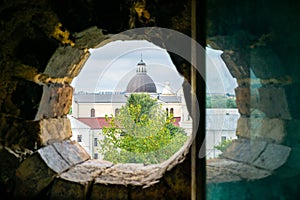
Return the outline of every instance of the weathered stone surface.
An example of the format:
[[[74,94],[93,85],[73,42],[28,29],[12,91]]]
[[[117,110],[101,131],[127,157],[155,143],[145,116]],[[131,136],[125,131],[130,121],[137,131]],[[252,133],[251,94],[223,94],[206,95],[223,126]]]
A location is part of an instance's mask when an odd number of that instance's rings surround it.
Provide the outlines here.
[[[82,183],[86,183],[91,181],[99,175],[106,169],[113,166],[113,163],[107,161],[99,160],[89,160],[87,161],[77,165],[74,167],[63,173],[57,178],[62,179],[63,179],[67,181],[74,182]]]
[[[81,70],[84,64],[88,58],[90,54],[85,48],[85,50],[81,50],[76,48],[72,48],[71,46],[62,46],[64,47],[59,47],[50,59],[44,73],[51,77],[57,77],[61,78],[65,77],[69,77],[73,78],[77,76]]]
[[[285,94],[287,99],[289,111],[292,118],[296,118],[299,119],[300,117],[300,108],[299,104],[300,100],[300,93],[299,91],[300,85],[299,81],[298,83],[292,84],[291,84],[284,86]]]
[[[56,150],[69,165],[75,165],[83,162],[89,159],[90,159],[90,157],[89,155],[79,143],[73,141],[67,140],[65,141],[53,143],[53,146]]]
[[[39,137],[34,128],[29,126],[26,120],[25,122],[19,118],[12,117],[3,115],[0,114],[0,140],[5,147],[10,147],[17,150],[23,149],[22,150],[26,149],[35,150],[35,144],[39,142],[38,141]]]
[[[44,145],[51,143],[54,141],[59,141],[64,140],[71,137],[72,136],[71,125],[71,124],[68,118],[66,117],[60,117],[58,118],[44,119],[39,122],[39,123],[41,130],[40,137],[41,139],[41,143]]]
[[[43,88],[41,85],[38,85],[33,82],[21,79],[16,86],[16,90],[11,94],[11,99],[13,104],[17,106],[18,106],[17,115],[18,117],[23,118],[27,120],[33,120],[35,116],[42,96]],[[24,93],[28,94],[25,99],[24,97]],[[30,73],[28,69],[23,71]]]
[[[217,183],[234,182],[244,180],[252,180],[261,179],[271,175],[271,172],[267,170],[260,169],[250,165],[226,159],[212,159],[214,160],[209,160],[207,163],[207,183]]]
[[[128,164],[118,164],[102,172],[96,180],[97,183],[117,184],[126,185],[130,184],[137,185],[143,185],[142,179],[146,176],[148,175],[143,169],[144,165],[142,164],[132,164],[126,163]]]
[[[85,162],[80,164],[79,164],[67,171],[58,176],[53,184],[51,191],[51,198],[56,199],[69,199],[73,198],[78,199],[87,199],[87,193],[92,184],[93,180],[105,169],[113,165],[113,163],[107,161],[97,160],[89,160]]]
[[[256,160],[261,153],[265,149],[267,142],[257,140],[241,139],[237,139],[239,140],[234,140],[232,144],[226,149],[222,155],[222,157],[234,160],[234,161],[238,161],[251,164],[252,163]]]
[[[53,184],[52,188],[51,189],[50,199],[65,199],[69,200],[80,199],[87,199],[87,195],[89,188],[91,185],[91,183],[89,182],[84,183],[80,182],[70,182],[63,179],[56,179]]]
[[[281,63],[280,59],[279,59],[278,55],[274,54],[274,52],[271,48],[267,48],[263,47],[259,47],[251,48],[250,51],[250,58],[251,68],[255,74],[257,78],[265,79],[282,76],[282,75],[286,74],[286,71],[284,67],[283,68],[284,63]]]
[[[250,77],[250,72],[249,68],[244,61],[240,57],[241,55],[237,52],[226,50],[221,54],[221,57],[225,63],[229,70],[229,71],[234,78],[240,79]]]
[[[260,100],[260,104],[259,109],[266,113],[266,117],[272,118],[291,119],[291,115],[289,109],[287,98],[285,91],[283,87],[275,87],[269,86],[271,87],[263,87],[259,88]]]
[[[155,186],[144,188],[141,186],[136,186],[130,187],[130,199],[134,200],[145,199],[159,199],[163,200],[172,198],[173,199],[184,199],[178,197],[182,195],[183,194],[175,194],[174,190],[173,189],[164,187],[164,183],[158,182],[160,183],[155,184]],[[169,196],[168,196],[168,192],[173,194]]]
[[[14,155],[6,150],[3,146],[0,146],[0,161],[1,159],[0,166],[0,175],[1,187],[0,191],[6,191],[7,195],[7,198],[4,194],[4,199],[12,199],[13,195],[13,191],[15,186],[15,174],[16,170],[20,163],[19,158]]]
[[[47,146],[38,150],[38,152],[41,157],[44,161],[47,166],[55,172],[59,174],[60,173],[66,170],[71,167],[70,164],[65,161],[61,156],[59,152],[57,152],[53,146],[49,145],[50,146]]]
[[[240,137],[251,139],[261,139],[265,141],[280,143],[282,143],[284,140],[287,133],[285,129],[285,121],[281,119],[273,118],[266,118],[240,117],[238,120],[237,124],[236,135]]]
[[[35,120],[39,120],[45,118],[52,118],[63,116],[69,113],[70,107],[72,104],[72,100],[73,88],[69,85],[56,84],[52,84],[48,86],[44,86],[43,96],[42,97],[38,111],[36,115]]]
[[[260,156],[255,161],[253,164],[258,167],[263,168],[269,170],[274,170],[278,168],[283,165],[286,161],[290,153],[291,150],[292,149],[286,146],[274,144],[268,144],[266,148]]]
[[[241,115],[244,115],[248,116],[252,113],[250,112],[251,104],[251,97],[250,88],[248,87],[237,87],[236,89],[235,87],[236,99],[236,103],[239,111]]]
[[[286,130],[288,134],[286,138],[286,142],[287,146],[293,147],[294,148],[298,151],[300,151],[300,140],[299,142],[300,134],[300,119],[295,119],[291,120],[287,120],[286,123]]]
[[[16,186],[15,190],[14,195],[16,199],[31,199],[35,197],[46,187],[53,181],[57,173],[56,173],[49,168],[39,154],[36,153],[22,162],[16,172]]]
[[[109,36],[108,35],[104,35],[102,30],[97,28],[98,27],[94,26],[80,32],[73,35],[75,38],[75,47],[80,48],[94,48],[98,45],[103,41],[109,38]]]
[[[125,200],[130,199],[129,196],[129,188],[123,185],[120,185],[100,184],[96,181],[93,186],[90,198],[91,200],[108,199],[112,199]]]

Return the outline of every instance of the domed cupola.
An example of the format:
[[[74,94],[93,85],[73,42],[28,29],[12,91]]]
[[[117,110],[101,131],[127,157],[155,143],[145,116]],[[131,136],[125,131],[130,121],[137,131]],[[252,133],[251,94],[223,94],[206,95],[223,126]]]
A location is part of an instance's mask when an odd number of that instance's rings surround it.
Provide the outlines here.
[[[130,80],[127,86],[126,92],[129,93],[157,93],[156,87],[153,80],[152,80],[150,76],[147,75],[146,64],[141,58],[141,61],[137,64],[137,68],[135,76]]]

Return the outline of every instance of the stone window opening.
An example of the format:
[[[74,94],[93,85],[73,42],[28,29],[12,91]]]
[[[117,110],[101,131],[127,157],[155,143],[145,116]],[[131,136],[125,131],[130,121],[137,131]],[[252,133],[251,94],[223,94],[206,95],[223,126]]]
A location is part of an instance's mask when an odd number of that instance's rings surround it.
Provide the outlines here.
[[[186,194],[186,190],[191,189],[176,182],[174,183],[168,171],[173,170],[177,173],[182,173],[181,162],[185,166],[188,164],[184,161],[189,151],[192,141],[190,140],[175,154],[169,159],[158,165],[120,164],[115,165],[109,162],[100,160],[100,161],[91,160],[90,156],[79,146],[71,141],[67,140],[61,143],[54,143],[38,150],[39,155],[30,159],[39,159],[36,157],[42,157],[43,162],[45,161],[47,166],[54,171],[54,174],[60,174],[56,179],[46,177],[48,181],[43,183],[45,188],[53,181],[52,191],[51,195],[61,197],[59,194],[64,194],[62,184],[67,184],[71,187],[78,184],[78,183],[85,188],[89,188],[92,183],[93,187],[92,195],[99,196],[103,195],[103,184],[110,189],[106,190],[110,192],[114,191],[118,194],[123,195],[127,197],[129,191],[125,188],[125,185],[129,185],[139,189],[130,189],[130,192],[141,191],[146,192],[148,187],[152,189],[152,185],[156,191],[160,191],[161,182],[157,180],[162,180],[179,189],[182,194]],[[23,189],[19,191],[31,191],[32,196],[40,191],[34,187],[22,185],[17,187]],[[47,158],[61,160],[60,154],[65,158],[62,165],[58,167],[47,161]],[[210,174],[215,174],[211,170],[211,168],[219,167],[219,160],[217,161],[208,163],[208,174],[210,178]],[[257,175],[253,178],[259,178],[271,175],[265,170],[258,171]],[[245,139],[241,139],[236,143],[239,145],[248,145],[249,143]],[[237,164],[236,162],[220,160],[228,163],[229,164]],[[289,149],[284,149],[284,155],[289,154]],[[214,182],[217,180],[213,179],[208,179],[209,182]],[[86,189],[80,191],[86,195]],[[32,178],[40,179],[37,175]],[[53,156],[50,152],[53,152],[57,157]],[[234,152],[233,148],[228,152]],[[243,165],[242,167],[248,167],[248,165]],[[266,146],[262,143],[263,149]],[[77,156],[73,157],[70,155],[77,155]],[[182,177],[181,176],[182,180],[187,180]],[[88,173],[91,171],[96,173]],[[113,189],[116,185],[117,189]],[[75,191],[68,191],[73,193]]]
[[[25,163],[18,169],[18,179],[20,184],[18,184],[15,196],[22,198],[25,194],[33,197],[40,194],[42,189],[50,186],[49,195],[53,198],[65,198],[61,195],[69,194],[68,195],[82,196],[91,195],[98,198],[108,199],[112,195],[116,195],[122,199],[128,197],[128,191],[131,195],[137,195],[137,198],[142,195],[150,198],[153,193],[148,193],[149,189],[164,193],[169,197],[171,194],[171,190],[161,189],[166,182],[171,187],[177,187],[181,185],[178,191],[183,198],[190,195],[186,192],[189,187],[173,181],[173,176],[167,172],[171,170],[176,170],[180,174],[181,168],[189,164],[182,164],[189,152],[189,148],[192,143],[191,136],[176,153],[166,160],[161,163],[148,165],[140,163],[136,163],[114,164],[104,160],[92,159],[88,153],[86,148],[77,143],[83,141],[83,136],[79,136],[76,141],[70,140],[72,132],[70,128],[70,121],[65,117],[68,113],[69,109],[62,115],[62,119],[54,119],[52,123],[57,123],[63,127],[59,132],[61,135],[59,140],[53,140],[54,142],[46,145],[38,150],[35,155],[27,159]],[[54,68],[58,66],[68,69],[68,66],[78,66],[77,71],[71,70],[74,72],[78,72],[88,58],[89,52],[84,50],[70,48],[60,47],[49,61],[50,65]],[[63,87],[56,90],[54,86],[51,90],[55,92],[62,91],[68,94],[70,85],[58,84],[56,87]],[[35,182],[41,181],[39,187],[34,184],[24,184],[25,179]],[[29,172],[30,177],[23,179],[26,175],[21,173],[24,168]],[[179,178],[185,182],[189,182],[190,176],[183,176]],[[33,162],[38,163],[28,167],[26,163]],[[94,108],[90,110],[90,116],[94,116]],[[71,105],[64,102],[58,102],[64,106]],[[73,60],[73,53],[80,60]],[[99,154],[92,154],[93,157],[99,158]],[[40,163],[43,169],[36,170]],[[61,51],[67,51],[62,56]],[[175,167],[181,164],[184,166]],[[106,188],[109,192],[105,192]],[[77,65],[72,63],[77,62]],[[70,62],[70,65],[65,64]],[[47,99],[47,96],[42,97]],[[83,145],[89,145],[88,143]],[[49,173],[43,173],[48,171]]]
[[[69,110],[73,90],[69,83],[78,73],[89,55],[88,49],[93,48],[110,37],[96,27],[92,27],[82,32],[68,32],[68,27],[73,31],[81,31],[81,27],[94,23],[97,11],[88,6],[94,14],[84,18],[80,18],[81,24],[74,26],[79,20],[66,15],[65,9],[53,8],[60,4],[54,2],[53,6],[37,6],[33,9],[25,9],[33,6],[17,1],[13,10],[8,3],[6,12],[13,20],[3,20],[4,27],[11,27],[11,31],[3,30],[14,37],[3,37],[4,55],[4,71],[10,71],[3,79],[11,88],[5,86],[4,90],[10,92],[2,103],[9,115],[1,115],[8,123],[4,124],[8,140],[4,141],[19,145],[15,149],[5,146],[1,151],[7,162],[1,163],[14,163],[8,166],[13,166],[8,175],[12,178],[7,181],[5,175],[1,180],[6,187],[1,191],[9,189],[9,195],[13,194],[16,199],[45,196],[50,199],[63,199],[67,193],[72,198],[106,199],[110,198],[127,199],[155,198],[160,193],[167,199],[173,198],[175,192],[179,199],[188,199],[189,185],[189,164],[196,156],[186,157],[184,153],[173,157],[176,161],[171,161],[158,166],[114,165],[108,162],[91,160],[82,147],[70,140],[71,134],[69,120],[65,117]],[[242,116],[238,120],[237,139],[220,159],[208,163],[207,174],[209,193],[218,194],[222,197],[235,198],[237,193],[246,198],[266,196],[272,199],[276,197],[288,198],[299,193],[295,185],[299,185],[299,160],[297,139],[299,130],[299,96],[296,92],[299,87],[299,67],[297,56],[298,40],[294,39],[300,34],[290,19],[299,19],[297,10],[293,3],[283,4],[275,1],[270,7],[282,12],[266,12],[250,1],[245,3],[226,5],[217,9],[210,7],[208,19],[211,26],[207,38],[211,45],[224,50],[222,57],[233,75],[238,81],[238,86],[235,91],[237,98],[238,109]],[[142,25],[153,22],[152,13],[139,1],[130,12],[138,11],[138,15],[131,21],[131,27],[135,27],[134,19],[138,19]],[[29,110],[34,107],[33,112],[28,115],[23,113],[28,102],[18,101],[20,90],[30,102]],[[24,10],[29,10],[32,17],[23,17],[28,14],[22,12],[11,15],[10,11],[18,11],[19,3]],[[76,7],[85,11],[85,6],[75,6],[69,4],[76,14]],[[186,23],[176,23],[177,19],[165,27],[171,28],[173,24],[184,24],[184,30]],[[44,62],[39,62],[38,50],[45,51],[41,53]],[[57,50],[45,68],[49,57],[57,48]],[[38,92],[38,96],[30,96],[35,88]],[[258,81],[263,87],[252,88]],[[252,68],[258,78],[251,77]],[[45,48],[40,49],[37,43],[42,43]],[[261,185],[269,186],[267,190],[261,189]],[[236,22],[236,11],[241,11]],[[267,15],[271,20],[260,20]],[[25,154],[20,156],[19,146]],[[28,44],[34,46],[33,50],[28,49]],[[15,60],[22,65],[14,66]],[[255,12],[257,17],[248,17]],[[255,92],[260,98],[252,97]],[[16,184],[11,184],[11,180],[16,180]],[[17,82],[14,76],[21,77]],[[202,179],[205,183],[205,176],[195,180]],[[31,134],[34,138],[28,136],[27,131]],[[138,174],[146,175],[141,178]],[[290,37],[285,36],[287,31]],[[21,55],[24,50],[27,54]],[[198,140],[196,144],[201,145]]]
[[[84,114],[80,114],[80,112],[84,113],[84,107],[81,107],[80,103],[81,101],[80,96],[86,96],[83,98],[84,102],[82,105],[87,107],[89,103],[93,105],[95,110],[95,108],[98,110],[102,108],[104,109],[99,111],[104,114],[102,115],[97,116],[96,120],[101,120],[103,121],[98,123],[105,123],[103,122],[107,119],[104,119],[104,115],[107,116],[117,116],[117,115],[120,111],[120,107],[123,106],[119,103],[122,102],[122,100],[125,105],[125,100],[123,93],[119,92],[120,91],[124,91],[123,86],[126,85],[130,76],[126,75],[123,78],[120,74],[120,79],[118,84],[114,90],[114,91],[109,90],[109,87],[105,92],[103,88],[101,88],[93,89],[98,92],[94,94],[90,92],[88,93],[84,92],[84,91],[80,93],[81,89],[79,88],[83,88],[79,85],[80,80],[82,79],[86,83],[87,78],[82,78],[85,76],[84,75],[79,74],[76,80],[76,84],[73,84],[74,87],[76,92],[77,92],[78,96],[74,96],[75,99],[77,99],[77,104],[74,108],[74,110],[78,109],[77,115],[79,120],[82,120],[79,118],[84,117]],[[130,54],[132,54],[136,51],[138,56],[137,55],[137,59],[138,65],[137,63],[138,70],[135,69],[137,67],[133,66],[129,69],[134,72],[134,73],[131,74],[139,73],[139,75],[144,75],[146,71],[150,77],[154,75],[150,75],[154,69],[158,69],[159,68],[165,70],[160,73],[168,73],[169,78],[176,77],[172,74],[178,73],[175,67],[171,68],[173,66],[163,66],[163,64],[160,68],[159,63],[157,65],[157,61],[151,61],[151,57],[146,57],[148,53],[146,52],[152,49],[149,48],[144,50],[140,48],[138,50],[131,50],[128,52],[132,51],[134,52]],[[91,102],[88,102],[88,97],[92,100],[97,100],[101,102],[103,97],[107,98],[109,95],[110,99],[111,103],[112,101],[112,109],[114,109],[110,114],[109,111],[102,111],[105,110],[109,110],[106,108],[102,106],[106,106],[103,104],[99,104]],[[168,104],[168,99],[170,99],[175,102],[171,105],[176,104],[182,97],[178,97],[172,94],[165,94],[165,95],[162,99],[161,103]],[[109,73],[108,78],[105,77],[105,73],[101,74],[101,79],[97,79],[99,83],[96,84],[101,85],[102,81],[104,85],[106,80],[107,81],[111,80],[110,76],[111,76]],[[167,112],[167,116],[172,115],[174,115],[174,108],[166,108]],[[119,42],[121,46],[120,40],[116,40],[111,43],[109,43],[102,48],[110,48],[106,46],[112,45],[110,46],[116,45],[113,43],[119,44]],[[139,61],[139,53],[141,52],[145,53],[146,56],[143,57],[143,60]],[[101,47],[98,49],[92,49],[93,54],[91,54],[91,59],[94,54],[96,55],[96,51],[102,52],[101,51]],[[156,86],[158,89],[163,90],[165,86],[165,85],[158,83]],[[177,81],[176,80],[175,88],[182,87],[180,84],[181,79]],[[122,67],[122,63],[117,60],[112,61],[118,64],[114,64]],[[97,148],[92,149],[90,146],[91,151],[90,149],[91,154],[95,153],[99,148],[95,149]],[[140,41],[142,42],[149,46],[154,44],[146,41]],[[136,159],[136,161],[133,159],[129,161],[126,161],[131,163],[135,162],[143,162]],[[114,66],[112,63],[109,67],[108,65],[106,70],[109,72],[110,68],[113,68]],[[174,119],[174,124],[179,127],[178,118],[176,122]],[[88,66],[83,66],[86,72],[87,74],[88,72]],[[91,119],[83,119],[86,120],[82,122],[90,121],[86,123],[91,123]],[[127,41],[127,43],[133,42],[137,43],[138,41],[132,40],[134,41]],[[87,60],[86,64],[90,63],[94,62],[92,61]],[[121,132],[120,136],[125,136],[125,134]],[[149,161],[145,160],[145,164],[149,164]],[[165,82],[162,77],[160,82]],[[161,53],[164,55],[169,56],[164,52]],[[170,62],[167,60],[171,58],[166,58],[167,61],[163,61],[166,62]],[[157,46],[153,47],[151,46],[151,48],[158,48]],[[94,129],[94,134],[98,134]],[[156,63],[155,65],[151,64],[151,62]],[[185,136],[188,140],[188,137],[186,133]],[[155,51],[164,51],[158,49]],[[101,145],[101,139],[99,139],[100,143],[100,147]],[[147,70],[144,68],[148,67],[149,69]],[[157,96],[161,95],[157,92]],[[100,138],[103,138],[103,135],[101,135]],[[153,154],[148,157],[153,157]],[[97,74],[95,71],[92,73]],[[94,146],[96,146],[95,142],[94,141]],[[166,160],[167,158],[168,157],[163,158]],[[91,84],[85,84],[88,85],[93,85]],[[151,94],[155,96],[156,95],[151,93]],[[100,129],[98,132],[101,133]],[[105,52],[104,49],[102,53]],[[136,70],[136,72],[135,72],[132,70]],[[132,72],[127,72],[128,74]],[[124,89],[128,89],[128,87]],[[127,96],[130,94],[126,94]],[[105,103],[109,104],[109,102]],[[170,71],[173,70],[174,72]],[[124,43],[126,42],[121,42]],[[126,67],[128,66],[123,66]],[[107,112],[109,113],[104,113]],[[169,141],[172,142],[174,141]],[[183,141],[182,144],[184,143]],[[179,147],[178,150],[180,149]],[[134,156],[137,157],[139,156]]]

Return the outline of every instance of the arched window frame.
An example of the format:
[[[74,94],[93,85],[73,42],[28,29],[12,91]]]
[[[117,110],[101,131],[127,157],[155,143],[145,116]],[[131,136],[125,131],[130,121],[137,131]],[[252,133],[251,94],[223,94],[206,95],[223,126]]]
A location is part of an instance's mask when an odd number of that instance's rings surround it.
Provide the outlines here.
[[[90,117],[95,117],[95,109],[93,107],[90,111]]]

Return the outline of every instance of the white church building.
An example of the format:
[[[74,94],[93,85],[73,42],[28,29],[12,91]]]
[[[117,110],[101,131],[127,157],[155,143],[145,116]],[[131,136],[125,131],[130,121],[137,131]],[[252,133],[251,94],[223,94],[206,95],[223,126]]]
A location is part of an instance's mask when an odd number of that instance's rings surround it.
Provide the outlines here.
[[[72,105],[72,112],[69,116],[72,126],[72,139],[78,141],[94,159],[100,159],[102,158],[99,152],[99,143],[98,141],[102,139],[102,128],[109,125],[105,120],[105,116],[116,115],[121,107],[125,105],[130,94],[135,93],[147,93],[154,98],[156,98],[164,110],[168,113],[172,113],[175,119],[174,125],[182,127],[189,136],[192,131],[192,120],[188,112],[182,88],[178,92],[173,92],[169,82],[166,82],[164,87],[161,93],[158,93],[156,86],[151,77],[147,74],[146,63],[142,60],[136,65],[136,73],[127,84],[126,91],[122,92],[101,91],[97,93],[88,93],[84,92],[74,93]],[[236,138],[236,125],[239,114],[237,109],[206,109],[206,146],[207,158],[216,158],[221,152],[214,148],[214,147],[224,140]]]
[[[111,116],[115,116],[121,107],[126,104],[128,96],[133,93],[148,93],[151,97],[156,98],[158,102],[167,113],[172,113],[175,120],[174,125],[183,127],[188,135],[192,132],[192,120],[187,110],[183,95],[182,89],[174,93],[169,82],[166,82],[164,87],[161,93],[158,93],[156,86],[151,77],[147,74],[146,63],[142,60],[136,65],[136,73],[129,82],[124,92],[117,92],[101,91],[97,93],[86,93],[84,92],[74,93],[72,103],[72,113],[69,117],[71,120],[73,134],[72,139],[81,143],[93,158],[101,158],[97,149],[99,145],[97,141],[102,139],[102,130],[103,126],[109,126],[105,119],[106,115]],[[87,127],[89,127],[89,131],[87,131]]]

